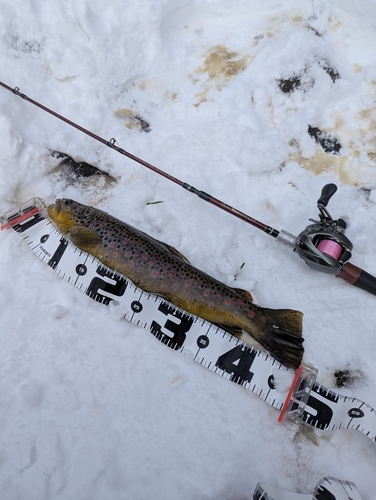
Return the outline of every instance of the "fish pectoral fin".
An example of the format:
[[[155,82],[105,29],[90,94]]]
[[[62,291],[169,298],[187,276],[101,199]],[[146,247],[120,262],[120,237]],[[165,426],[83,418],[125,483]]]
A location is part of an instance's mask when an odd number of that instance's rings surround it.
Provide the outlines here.
[[[169,251],[170,251],[182,260],[187,263],[190,264],[190,262],[186,257],[173,247],[165,243],[163,243]]]
[[[73,226],[69,232],[69,237],[74,245],[79,247],[83,245],[97,244],[101,242],[101,238],[99,234],[93,230],[83,226]]]
[[[253,298],[250,292],[246,290],[238,288],[236,288],[232,287],[233,290],[240,294],[243,298],[245,300],[252,303],[253,302]]]
[[[243,334],[243,330],[239,327],[227,324],[213,323],[220,328],[221,328],[229,333],[238,339],[242,339],[241,338]]]

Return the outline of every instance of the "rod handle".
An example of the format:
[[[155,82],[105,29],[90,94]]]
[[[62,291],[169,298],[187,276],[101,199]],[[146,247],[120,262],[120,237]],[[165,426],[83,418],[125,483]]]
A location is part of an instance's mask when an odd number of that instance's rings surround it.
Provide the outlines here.
[[[376,278],[360,268],[348,262],[342,268],[340,272],[337,276],[343,279],[347,282],[368,292],[376,296]]]

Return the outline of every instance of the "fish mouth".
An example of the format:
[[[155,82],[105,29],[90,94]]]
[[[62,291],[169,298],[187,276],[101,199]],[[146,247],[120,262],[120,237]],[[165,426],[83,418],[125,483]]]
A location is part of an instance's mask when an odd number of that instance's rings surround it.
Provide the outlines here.
[[[57,199],[55,202],[55,209],[57,212],[58,214],[62,209],[62,208],[64,205],[64,203],[62,199]]]
[[[52,219],[57,216],[60,212],[63,205],[63,201],[60,199],[56,199],[55,203],[53,204],[48,205],[47,210],[48,214]]]

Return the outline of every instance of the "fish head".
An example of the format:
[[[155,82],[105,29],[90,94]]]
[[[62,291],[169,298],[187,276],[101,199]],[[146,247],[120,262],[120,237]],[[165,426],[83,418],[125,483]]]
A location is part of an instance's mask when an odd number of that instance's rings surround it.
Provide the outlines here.
[[[54,204],[50,204],[47,208],[48,215],[63,234],[68,233],[71,228],[75,226],[88,226],[95,216],[92,207],[81,204],[71,199],[57,199]]]

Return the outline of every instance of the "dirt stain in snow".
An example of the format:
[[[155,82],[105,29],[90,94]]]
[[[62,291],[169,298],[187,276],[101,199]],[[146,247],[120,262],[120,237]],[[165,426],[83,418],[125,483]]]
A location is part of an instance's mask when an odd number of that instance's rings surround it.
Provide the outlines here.
[[[245,70],[251,61],[251,57],[248,54],[242,57],[235,51],[231,51],[224,45],[218,45],[211,48],[205,53],[204,64],[195,70],[195,74],[207,74],[207,78],[203,85],[204,90],[196,94],[194,98],[198,99],[194,106],[197,107],[202,103],[207,101],[207,96],[210,89],[215,88],[220,91],[225,86],[240,73]],[[193,83],[196,83],[200,80],[190,75]]]
[[[136,112],[129,108],[120,108],[115,112],[115,116],[124,122],[125,126],[129,129],[136,128],[144,132],[150,132],[151,128],[149,123],[138,115]]]
[[[346,154],[341,156],[325,153],[323,149],[318,145],[316,148],[316,152],[313,157],[307,158],[303,157],[299,148],[290,155],[286,161],[296,161],[300,166],[316,175],[327,173],[335,174],[341,182],[347,184],[355,186],[360,186],[368,184],[374,184],[375,178],[375,170],[376,154],[369,150],[370,142],[372,141],[367,141],[367,144],[355,144],[350,141],[346,146]],[[376,138],[373,136],[374,146],[376,151]],[[364,151],[366,155],[360,153]]]
[[[303,168],[317,175],[330,172],[337,174],[340,181],[347,184],[358,185],[357,176],[354,171],[353,173],[348,165],[349,159],[348,157],[341,157],[327,154],[318,147],[315,155],[310,158],[304,158],[299,150],[289,156],[287,161],[296,161]]]

